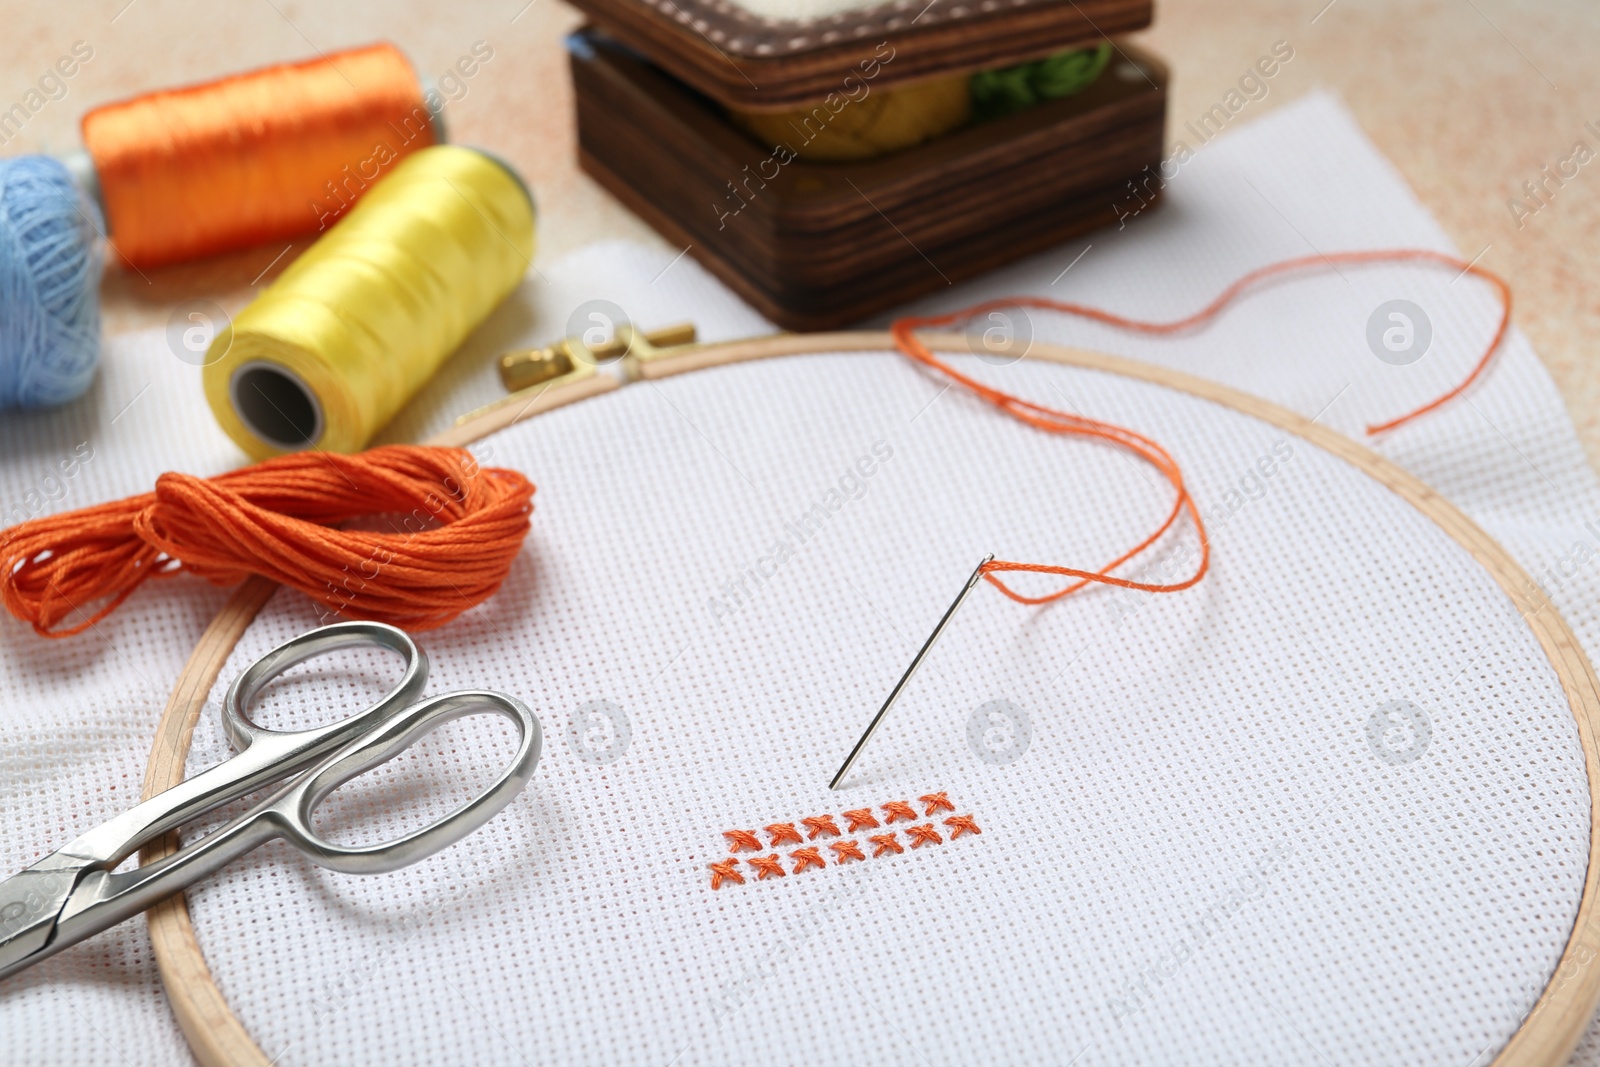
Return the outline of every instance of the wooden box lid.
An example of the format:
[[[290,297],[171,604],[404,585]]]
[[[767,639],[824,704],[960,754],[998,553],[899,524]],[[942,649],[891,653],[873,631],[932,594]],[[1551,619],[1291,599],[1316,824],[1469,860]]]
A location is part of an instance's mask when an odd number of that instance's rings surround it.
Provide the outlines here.
[[[612,37],[718,102],[745,110],[785,109],[821,100],[870,65],[877,87],[1012,65],[1148,26],[1152,16],[1152,0],[890,0],[885,4],[867,0],[571,0]],[[804,11],[809,17],[786,18],[781,13]]]

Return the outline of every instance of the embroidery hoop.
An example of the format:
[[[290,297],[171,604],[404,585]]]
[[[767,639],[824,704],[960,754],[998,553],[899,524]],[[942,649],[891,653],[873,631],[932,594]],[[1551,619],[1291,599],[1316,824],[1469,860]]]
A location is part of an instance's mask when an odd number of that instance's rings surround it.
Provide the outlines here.
[[[1469,552],[1507,594],[1542,647],[1568,698],[1583,749],[1590,794],[1591,836],[1584,888],[1571,935],[1537,1002],[1492,1063],[1492,1067],[1558,1067],[1566,1063],[1600,1001],[1600,967],[1591,966],[1600,950],[1600,911],[1595,907],[1600,879],[1600,681],[1572,631],[1512,557],[1460,511],[1412,475],[1345,436],[1265,400],[1181,372],[1067,346],[1034,343],[1026,358],[1100,371],[1155,384],[1207,400],[1275,425],[1357,468],[1420,511]],[[201,1067],[270,1067],[271,1060],[256,1045],[219,990],[196,938],[185,898],[180,893],[147,912],[154,953],[170,1005]],[[202,635],[175,685],[159,721],[143,785],[145,798],[182,781],[195,725],[228,655],[277,586],[253,577],[238,588]],[[851,332],[830,334],[786,335],[709,346],[641,364],[638,377],[652,380],[725,365],[787,355],[894,351],[888,332]],[[538,414],[622,387],[618,380],[600,375],[546,390],[523,407],[495,410],[428,440],[429,444],[462,446]],[[961,335],[929,334],[924,337],[935,351],[963,352],[967,344]],[[177,849],[175,833],[141,852],[145,864]]]

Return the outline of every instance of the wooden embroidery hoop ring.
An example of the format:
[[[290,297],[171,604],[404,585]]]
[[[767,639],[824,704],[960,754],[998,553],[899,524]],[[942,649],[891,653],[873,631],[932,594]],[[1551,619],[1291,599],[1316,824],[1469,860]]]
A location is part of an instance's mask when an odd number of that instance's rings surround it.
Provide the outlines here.
[[[1280,427],[1359,468],[1422,512],[1472,555],[1509,596],[1541,644],[1570,702],[1584,754],[1591,799],[1591,840],[1584,889],[1572,933],[1545,989],[1519,1028],[1492,1063],[1492,1067],[1562,1067],[1589,1024],[1600,996],[1600,966],[1592,966],[1600,949],[1600,911],[1596,907],[1600,861],[1600,682],[1572,631],[1514,559],[1460,511],[1411,474],[1345,436],[1262,399],[1178,371],[1065,346],[1034,343],[1026,357],[1148,381],[1208,400]],[[146,913],[156,961],[175,1015],[201,1067],[270,1067],[271,1060],[258,1048],[219,990],[197,942],[184,895],[178,894]],[[195,723],[228,655],[277,586],[254,577],[240,586],[207,628],[181,673],[160,719],[143,786],[145,798],[182,781]],[[638,378],[655,379],[717,366],[786,355],[894,351],[888,332],[848,332],[831,334],[785,335],[713,345],[651,360],[638,368]],[[600,375],[548,389],[523,407],[495,410],[430,439],[429,444],[462,446],[532,416],[621,387],[619,380]],[[936,351],[962,352],[967,342],[958,334],[929,334],[924,337]],[[145,849],[141,860],[147,863],[176,849],[175,833]]]

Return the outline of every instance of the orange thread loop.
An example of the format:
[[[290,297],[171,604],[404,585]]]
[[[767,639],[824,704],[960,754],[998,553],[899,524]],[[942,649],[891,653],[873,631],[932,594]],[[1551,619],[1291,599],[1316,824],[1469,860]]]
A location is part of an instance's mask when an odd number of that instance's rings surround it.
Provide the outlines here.
[[[1433,264],[1475,275],[1494,286],[1503,310],[1494,335],[1466,377],[1445,394],[1401,416],[1366,428],[1369,435],[1381,433],[1398,427],[1440,407],[1469,388],[1485,371],[1509,329],[1512,301],[1510,286],[1494,273],[1454,256],[1420,248],[1336,253],[1295,258],[1266,265],[1241,276],[1206,306],[1184,318],[1163,322],[1134,319],[1090,306],[1038,297],[1016,297],[993,300],[950,313],[900,318],[892,323],[891,332],[898,350],[1028,425],[1049,433],[1102,439],[1133,453],[1163,473],[1175,493],[1171,508],[1156,530],[1128,551],[1096,570],[992,560],[983,567],[984,577],[1010,599],[1028,605],[1044,604],[1065,597],[1093,582],[1148,592],[1175,592],[1190,588],[1203,578],[1209,567],[1210,546],[1204,523],[1184,481],[1180,467],[1168,451],[1152,439],[1126,428],[1021,399],[961,373],[936,356],[915,332],[921,329],[945,327],[971,320],[990,311],[1012,307],[1029,307],[1061,312],[1135,332],[1156,335],[1174,334],[1211,320],[1249,288],[1270,277],[1323,266],[1409,262]],[[1199,559],[1193,574],[1183,581],[1168,583],[1142,582],[1115,576],[1111,572],[1138,557],[1163,538],[1184,513],[1188,514],[1199,542]],[[1022,596],[996,576],[1008,572],[1029,572],[1067,577],[1074,581],[1048,595]]]

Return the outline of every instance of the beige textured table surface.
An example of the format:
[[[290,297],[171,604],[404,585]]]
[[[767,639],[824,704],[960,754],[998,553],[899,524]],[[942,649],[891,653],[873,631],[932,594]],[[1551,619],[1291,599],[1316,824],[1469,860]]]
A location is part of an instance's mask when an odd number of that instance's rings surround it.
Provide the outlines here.
[[[1394,163],[1466,255],[1509,278],[1516,294],[1516,316],[1556,378],[1592,461],[1600,463],[1600,373],[1589,341],[1600,329],[1600,158],[1581,169],[1536,213],[1517,220],[1506,202],[1570,155],[1579,140],[1600,154],[1600,97],[1600,4],[1494,0],[1234,0],[1206,3],[1172,1],[1158,5],[1155,27],[1138,38],[1169,61],[1174,73],[1168,139],[1218,101],[1253,61],[1283,39],[1297,52],[1262,100],[1248,104],[1238,121],[1258,115],[1321,84],[1341,94],[1379,147]],[[224,4],[155,0],[87,4],[0,3],[0,109],[11,106],[77,40],[95,50],[61,99],[48,102],[0,152],[61,151],[78,146],[78,117],[91,106],[154,88],[176,85],[384,38],[400,46],[426,75],[439,76],[481,39],[495,52],[447,111],[453,141],[489,147],[521,169],[541,202],[539,264],[598,238],[621,236],[660,242],[656,235],[576,169],[570,86],[561,39],[581,18],[558,0],[498,0],[470,5],[420,2],[321,4],[300,0],[237,0]],[[176,301],[205,294],[234,311],[291,259],[275,247],[141,276],[114,272],[105,284],[107,329],[115,332],[163,322]]]

